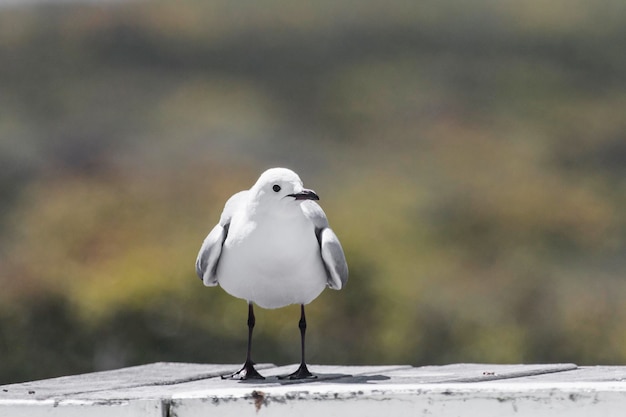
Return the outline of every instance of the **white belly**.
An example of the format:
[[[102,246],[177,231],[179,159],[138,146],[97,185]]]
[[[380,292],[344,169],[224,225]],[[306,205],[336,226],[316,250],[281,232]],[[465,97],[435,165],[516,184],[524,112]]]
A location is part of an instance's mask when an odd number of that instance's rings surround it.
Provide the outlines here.
[[[303,217],[292,219],[287,223],[258,225],[247,222],[248,230],[239,230],[237,222],[233,221],[222,250],[217,272],[218,282],[226,292],[236,297],[241,298],[265,308],[277,308],[292,304],[308,304],[322,292],[326,285],[327,279],[313,225]]]

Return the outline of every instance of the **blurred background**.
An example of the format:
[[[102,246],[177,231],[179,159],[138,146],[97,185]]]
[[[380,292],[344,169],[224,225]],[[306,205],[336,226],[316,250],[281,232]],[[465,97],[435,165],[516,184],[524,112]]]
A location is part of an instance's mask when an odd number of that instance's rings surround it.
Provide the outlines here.
[[[309,188],[316,189],[333,228],[343,243],[352,277],[341,292],[327,290],[308,307],[308,360],[315,364],[401,364],[573,362],[580,364],[622,364],[626,363],[626,4],[623,0],[433,1],[177,1],[2,1],[0,6],[0,384],[161,361],[240,363],[245,357],[246,303],[200,283],[193,269],[200,242],[217,221],[228,196],[251,186],[264,169],[280,165],[296,170]],[[298,306],[276,310],[258,310],[253,352],[257,362],[294,363],[299,360]]]

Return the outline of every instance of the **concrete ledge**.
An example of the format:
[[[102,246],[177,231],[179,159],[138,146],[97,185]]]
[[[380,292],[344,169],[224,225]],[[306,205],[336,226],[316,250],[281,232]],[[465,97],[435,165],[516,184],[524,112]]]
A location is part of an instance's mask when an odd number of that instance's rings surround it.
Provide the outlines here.
[[[396,415],[482,416],[623,416],[626,409],[626,367],[578,367],[573,364],[521,365],[457,364],[442,366],[411,367],[407,365],[389,366],[309,366],[319,379],[306,381],[283,381],[276,377],[294,371],[296,365],[279,367],[269,364],[257,365],[267,380],[251,382],[222,380],[218,375],[236,371],[241,365],[186,364],[182,363],[157,363],[116,370],[0,386],[0,416],[114,416],[186,417],[216,414],[223,416],[291,415],[306,416],[379,416],[386,412]]]

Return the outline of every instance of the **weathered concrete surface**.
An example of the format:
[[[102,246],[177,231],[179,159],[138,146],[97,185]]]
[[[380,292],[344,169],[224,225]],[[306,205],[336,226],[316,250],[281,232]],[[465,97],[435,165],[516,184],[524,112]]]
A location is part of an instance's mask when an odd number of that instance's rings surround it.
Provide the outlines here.
[[[121,393],[128,389],[136,387],[149,387],[163,385],[173,385],[190,381],[216,377],[220,375],[238,370],[242,365],[211,365],[180,363],[155,363],[153,364],[136,366],[109,371],[90,373],[1,386],[0,393],[0,400],[7,398],[28,400],[66,397],[70,396],[74,399],[77,395],[113,389]],[[270,364],[256,365],[261,369],[274,367]]]
[[[359,384],[314,384],[296,389],[288,386],[272,387],[262,390],[225,389],[211,392],[195,392],[173,398],[170,410],[172,416],[185,417],[195,417],[211,415],[230,416],[295,415],[299,417],[318,416],[344,416],[348,415],[363,416],[475,416],[479,417],[524,416],[540,417],[567,416],[623,416],[626,409],[626,389],[622,386],[608,385],[600,386],[568,384],[546,385],[536,386],[515,383],[499,384],[488,383],[420,384],[399,385],[395,384],[380,384],[375,386]]]
[[[327,416],[340,415],[379,416],[385,413],[396,415],[481,416],[623,416],[626,409],[626,367],[578,367],[573,364],[508,365],[480,364],[457,364],[442,366],[411,367],[407,365],[389,366],[310,366],[311,371],[318,375],[317,379],[302,381],[286,381],[277,378],[293,371],[297,365],[277,367],[270,364],[256,365],[267,379],[253,382],[223,380],[218,376],[236,371],[241,365],[186,364],[182,363],[156,363],[117,370],[0,386],[0,416],[68,416],[112,416],[187,417],[212,415],[270,415]]]

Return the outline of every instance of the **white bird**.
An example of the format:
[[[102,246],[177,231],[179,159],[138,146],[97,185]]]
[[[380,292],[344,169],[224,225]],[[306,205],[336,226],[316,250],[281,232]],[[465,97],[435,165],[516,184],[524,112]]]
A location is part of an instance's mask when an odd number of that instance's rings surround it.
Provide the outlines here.
[[[301,338],[301,363],[297,371],[284,377],[291,379],[314,378],[307,368],[305,361],[305,340],[306,322],[304,307],[318,296],[326,286],[338,290],[344,287],[348,278],[348,269],[343,250],[337,236],[330,228],[324,210],[313,200],[320,200],[315,192],[304,188],[301,180],[295,172],[284,168],[273,168],[264,172],[250,189],[234,194],[226,203],[219,222],[211,231],[203,242],[196,261],[196,272],[206,286],[220,285],[227,293],[248,302],[248,344],[246,360],[241,370],[224,378],[238,379],[263,378],[256,370],[251,359],[251,339],[255,322],[253,303],[263,308],[273,309],[293,304],[301,304],[301,317],[299,323]]]

